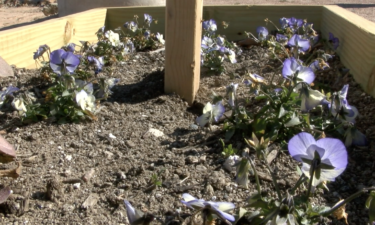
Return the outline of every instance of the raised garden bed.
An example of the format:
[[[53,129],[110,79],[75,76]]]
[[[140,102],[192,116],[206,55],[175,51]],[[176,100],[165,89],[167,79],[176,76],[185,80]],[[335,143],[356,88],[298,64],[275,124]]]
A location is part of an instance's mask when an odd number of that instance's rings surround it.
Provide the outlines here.
[[[200,198],[233,202],[239,207],[244,206],[244,200],[256,190],[254,176],[250,175],[249,189],[241,189],[234,183],[235,173],[225,171],[222,166],[224,159],[220,154],[223,147],[217,138],[225,138],[220,125],[207,128],[198,128],[193,122],[202,112],[203,105],[211,99],[212,91],[220,95],[225,95],[225,87],[233,82],[239,83],[239,99],[249,94],[241,80],[247,78],[246,69],[270,79],[278,73],[268,67],[278,68],[279,62],[267,59],[267,50],[257,46],[243,49],[237,64],[225,63],[226,75],[214,76],[202,73],[201,86],[197,96],[197,102],[190,107],[179,96],[163,94],[163,71],[165,55],[163,51],[134,54],[128,61],[116,63],[102,75],[119,78],[120,82],[114,87],[112,97],[102,104],[102,110],[97,114],[98,119],[87,123],[58,125],[51,119],[25,126],[21,125],[18,114],[1,114],[3,135],[20,150],[16,153],[24,165],[24,171],[19,179],[13,181],[9,179],[3,182],[12,187],[14,194],[3,207],[6,217],[2,218],[2,222],[28,222],[33,224],[70,223],[100,224],[105,223],[126,223],[126,211],[122,200],[127,199],[137,208],[161,216],[180,208],[185,212],[192,212],[183,207],[180,201],[183,192]],[[375,103],[374,99],[363,92],[358,84],[350,77],[337,81],[335,74],[323,72],[317,82],[339,91],[344,83],[350,85],[348,101],[357,106],[362,116],[357,118],[356,126],[369,138],[370,145],[365,147],[354,147],[349,149],[349,165],[346,170],[336,181],[329,184],[330,192],[320,193],[311,201],[316,205],[332,204],[364,187],[374,186],[375,182],[373,171],[374,150],[372,146],[375,134],[373,110]],[[340,58],[345,65],[344,58],[353,59],[350,54],[344,54],[352,48],[360,48],[359,42],[345,41],[352,35],[333,28],[337,24],[346,24],[340,16],[330,11],[341,10],[336,7],[291,7],[259,6],[253,7],[235,6],[231,7],[222,6],[218,7],[205,7],[204,19],[226,20],[230,26],[222,31],[219,26],[218,34],[224,34],[231,40],[245,39],[244,31],[254,31],[258,25],[264,25],[264,16],[275,22],[281,17],[304,17],[323,33],[333,32],[341,41]],[[36,26],[27,27],[25,32],[31,35],[36,29],[42,34],[48,27],[60,32],[55,41],[45,33],[41,37],[47,39],[31,39],[28,43],[20,41],[19,45],[27,46],[34,42],[25,60],[30,58],[38,45],[47,44],[54,50],[72,41],[85,40],[96,41],[94,34],[104,23],[107,29],[114,29],[133,19],[133,15],[147,13],[158,19],[158,24],[151,27],[152,31],[164,32],[164,7],[124,8],[119,8],[95,10],[55,20]],[[280,187],[284,193],[298,178],[295,174],[296,162],[286,153],[282,143],[274,143],[269,150],[277,150],[278,156],[272,160],[272,166],[276,169]],[[44,85],[36,79],[40,71],[17,68],[16,78],[3,79],[1,87],[15,84],[23,90],[32,90],[36,93],[43,91]],[[350,223],[363,224],[367,221],[367,212],[364,205],[367,195],[347,205]],[[272,187],[272,178],[262,163],[256,159],[262,189],[271,196],[276,195]],[[248,108],[254,112],[265,104],[261,101],[254,101],[256,95],[252,93]],[[229,142],[237,149],[247,149],[240,134]],[[9,38],[22,33],[22,28],[0,33],[1,38]],[[333,61],[331,65],[334,71],[342,66],[339,61]],[[344,224],[343,220],[329,219],[330,224]],[[9,62],[19,66],[10,60],[23,61],[14,56],[9,58],[3,57]],[[362,31],[359,27],[348,22],[351,30]],[[25,61],[25,67],[34,67],[34,60],[29,63]],[[152,184],[161,180],[162,184],[159,188]],[[363,29],[363,35],[368,38],[372,36]],[[6,39],[14,47],[17,41]],[[324,24],[322,18],[330,18]],[[19,58],[25,55],[18,52]],[[3,170],[9,165],[2,165]],[[246,224],[246,219],[239,224]],[[349,66],[352,71],[357,71]]]

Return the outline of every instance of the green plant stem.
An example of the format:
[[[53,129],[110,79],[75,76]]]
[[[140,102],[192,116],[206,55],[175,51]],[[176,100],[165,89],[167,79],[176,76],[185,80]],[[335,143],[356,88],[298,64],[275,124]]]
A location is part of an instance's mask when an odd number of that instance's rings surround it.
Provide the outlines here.
[[[294,186],[290,191],[291,194],[294,194],[296,190],[302,183],[306,181],[307,177],[303,174],[302,174],[299,179]]]
[[[274,175],[273,171],[268,163],[267,164],[266,158],[267,160],[266,155],[264,151],[261,151],[262,153],[264,163],[269,171],[271,175],[278,197],[278,198],[281,203],[282,198],[280,190],[278,185],[277,182],[275,175]]]
[[[309,197],[311,192],[312,184],[315,174],[315,168],[316,170],[315,165],[314,160],[313,160],[312,164],[313,162],[312,168],[313,166],[312,174],[310,174],[310,179],[308,189],[307,196],[307,200]]]
[[[257,190],[260,195],[261,193],[261,187],[258,174],[254,164],[250,157],[248,155],[247,157],[248,161],[249,161],[252,168],[253,169],[256,182],[257,186]]]
[[[365,188],[355,193],[347,198],[343,201],[338,204],[329,210],[323,212],[317,216],[314,217],[324,216],[325,217],[331,214],[337,210],[339,208],[353,200],[363,194],[369,192],[367,191],[375,190],[375,186],[367,188]]]
[[[314,52],[314,53],[310,55],[308,59],[305,60],[305,63],[307,67],[308,63],[312,58],[314,56],[318,53],[316,52]]]

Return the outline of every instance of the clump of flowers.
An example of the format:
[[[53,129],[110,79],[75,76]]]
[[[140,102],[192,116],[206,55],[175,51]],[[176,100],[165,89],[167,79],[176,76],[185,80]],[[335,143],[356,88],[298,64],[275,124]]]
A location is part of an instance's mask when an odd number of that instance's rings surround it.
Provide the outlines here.
[[[208,68],[212,72],[218,74],[224,73],[225,69],[222,63],[226,60],[231,63],[235,63],[237,62],[236,58],[236,54],[240,54],[241,50],[237,46],[236,44],[228,41],[224,36],[216,35],[217,27],[216,21],[212,19],[203,22],[203,37],[201,43],[201,66]]]
[[[152,50],[159,48],[164,46],[165,42],[163,35],[157,32],[156,34],[152,33],[150,29],[152,22],[158,23],[153,19],[151,15],[144,13],[143,24],[141,26],[138,20],[139,19],[138,15],[134,15],[134,21],[129,21],[124,24],[126,31],[122,34],[121,39],[123,40],[130,41],[134,44],[134,48],[139,51]]]
[[[316,188],[326,188],[327,182],[332,182],[346,170],[348,162],[348,154],[346,148],[355,145],[367,145],[366,136],[355,128],[355,120],[359,113],[355,106],[348,103],[347,96],[349,85],[344,85],[341,91],[332,93],[326,88],[322,88],[316,80],[330,65],[331,61],[335,56],[335,51],[339,46],[339,39],[330,33],[328,42],[318,36],[314,29],[312,24],[303,19],[291,18],[280,18],[280,28],[266,18],[266,22],[275,25],[276,32],[269,32],[267,28],[262,26],[257,28],[256,35],[246,32],[256,42],[268,48],[272,59],[280,61],[280,71],[275,68],[275,73],[270,79],[249,71],[243,79],[244,86],[233,82],[227,85],[225,95],[219,96],[215,94],[213,100],[216,104],[207,103],[203,110],[203,114],[196,119],[196,123],[202,127],[209,123],[217,122],[227,109],[231,113],[226,113],[222,128],[225,132],[225,141],[229,141],[235,134],[241,135],[250,149],[234,152],[226,150],[224,167],[229,172],[236,172],[235,180],[238,185],[247,188],[250,181],[249,175],[254,176],[257,188],[257,192],[249,197],[245,209],[240,208],[241,215],[247,214],[248,223],[255,224],[313,224],[319,221],[320,217],[332,215],[340,219],[345,215],[344,205],[361,194],[374,189],[374,187],[366,188],[331,207],[325,206],[313,206],[311,202],[311,196],[316,194]],[[275,170],[267,160],[271,150],[270,146],[276,142],[288,147],[290,155],[302,165],[298,170],[301,177],[291,189],[283,193],[278,186],[277,178]],[[202,51],[212,52],[220,51],[220,45],[226,41],[219,35],[214,36],[218,25],[212,20],[202,22],[205,34],[202,40]],[[276,194],[272,197],[263,195],[255,160],[260,161],[270,174]],[[186,194],[187,198],[182,203],[192,206],[189,202],[200,205],[197,209],[204,209],[204,200],[194,198]],[[249,95],[240,99],[237,95],[238,88],[249,88]],[[335,213],[338,209],[344,210],[341,216]],[[256,159],[250,155],[250,151],[255,152]],[[255,112],[253,103],[260,109]],[[273,79],[279,74],[281,75],[278,80]],[[221,141],[225,150],[224,141]]]

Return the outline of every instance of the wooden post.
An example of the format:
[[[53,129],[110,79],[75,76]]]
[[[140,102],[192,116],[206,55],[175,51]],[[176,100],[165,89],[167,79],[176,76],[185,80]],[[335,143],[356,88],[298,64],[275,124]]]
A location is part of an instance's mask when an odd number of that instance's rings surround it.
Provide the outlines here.
[[[165,52],[165,92],[170,93],[174,92],[184,99],[190,104],[192,104],[199,87],[200,73],[200,56],[201,44],[202,22],[203,0],[166,0],[166,15],[165,19],[166,23]]]

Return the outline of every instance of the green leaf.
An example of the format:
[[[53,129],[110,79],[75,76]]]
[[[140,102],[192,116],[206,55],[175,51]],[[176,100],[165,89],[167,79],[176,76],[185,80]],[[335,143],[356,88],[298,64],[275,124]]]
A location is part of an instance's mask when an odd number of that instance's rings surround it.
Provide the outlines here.
[[[244,157],[243,157],[240,162],[236,165],[236,169],[237,175],[236,181],[238,185],[242,186],[247,188],[249,181],[248,177],[250,168],[250,164],[246,158]]]
[[[225,141],[229,141],[233,136],[235,133],[235,129],[234,128],[230,128],[226,131],[225,136]]]
[[[242,218],[247,212],[247,210],[241,207],[240,206],[239,214],[239,218]]]
[[[369,212],[369,221],[374,222],[375,220],[375,200],[371,200],[373,201],[370,201],[369,208],[368,206]]]
[[[62,94],[63,97],[69,96],[72,94],[67,90],[65,90]]]
[[[284,124],[285,127],[290,127],[295,126],[301,124],[301,123],[298,116],[294,116],[296,115],[294,113],[292,117],[287,123]]]
[[[280,118],[286,114],[286,112],[282,105],[280,107],[278,118]]]

